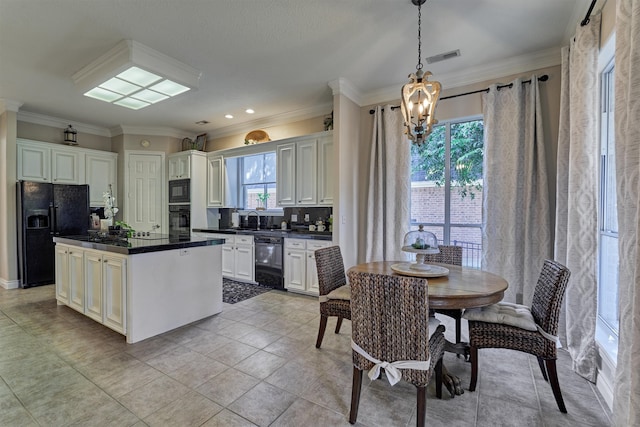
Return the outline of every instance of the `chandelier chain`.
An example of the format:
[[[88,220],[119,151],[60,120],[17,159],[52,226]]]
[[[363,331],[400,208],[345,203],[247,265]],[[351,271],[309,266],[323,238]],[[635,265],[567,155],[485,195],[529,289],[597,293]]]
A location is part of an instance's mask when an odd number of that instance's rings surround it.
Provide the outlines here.
[[[421,6],[422,2],[421,1],[418,5],[418,62],[416,66],[416,70],[420,70],[424,67],[421,61]]]

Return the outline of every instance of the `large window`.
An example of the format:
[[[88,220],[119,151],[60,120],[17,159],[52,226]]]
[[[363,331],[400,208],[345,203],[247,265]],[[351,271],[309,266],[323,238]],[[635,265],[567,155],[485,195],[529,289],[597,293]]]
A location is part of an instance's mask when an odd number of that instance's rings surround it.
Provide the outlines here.
[[[614,66],[612,61],[604,70],[601,76],[601,145],[599,231],[599,262],[597,339],[615,361],[617,354],[617,347],[619,328],[618,293],[618,266],[619,262],[618,243],[617,201],[616,195],[614,113]]]
[[[425,144],[421,146],[412,145],[411,196],[411,229],[417,229],[419,224],[424,224],[426,229],[434,233],[442,244],[463,246],[463,262],[465,266],[481,267],[482,188],[483,164],[483,121],[479,119],[466,121],[450,122],[435,127]]]
[[[242,157],[240,160],[241,190],[242,205],[245,209],[255,209],[262,206],[266,209],[276,209],[276,152],[269,152]]]

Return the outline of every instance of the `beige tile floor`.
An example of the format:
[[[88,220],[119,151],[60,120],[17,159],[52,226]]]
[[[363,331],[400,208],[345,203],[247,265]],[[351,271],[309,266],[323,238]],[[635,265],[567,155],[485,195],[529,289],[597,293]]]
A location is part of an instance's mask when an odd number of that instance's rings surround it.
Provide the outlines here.
[[[0,426],[300,426],[346,426],[350,402],[351,380],[350,323],[346,321],[339,336],[333,333],[334,322],[330,321],[321,351],[314,348],[319,318],[317,301],[313,298],[278,292],[270,292],[234,305],[225,305],[221,314],[134,345],[127,345],[124,337],[55,302],[54,289],[52,285],[30,289],[0,290]],[[436,400],[432,384],[427,400],[428,426],[610,426],[610,415],[593,386],[570,371],[570,359],[564,351],[559,358],[560,378],[569,415],[558,412],[550,387],[542,378],[535,358],[509,351],[481,350],[479,386],[476,392]],[[371,383],[365,378],[358,421],[361,426],[403,426],[415,424],[415,389],[404,382],[391,388],[383,379]],[[448,353],[445,360],[448,368],[468,386],[470,365]]]

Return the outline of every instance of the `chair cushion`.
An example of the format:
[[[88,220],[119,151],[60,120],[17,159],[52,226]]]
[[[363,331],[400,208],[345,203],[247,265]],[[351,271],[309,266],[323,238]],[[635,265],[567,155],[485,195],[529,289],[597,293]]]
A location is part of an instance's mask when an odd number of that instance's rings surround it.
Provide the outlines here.
[[[351,289],[349,285],[343,285],[333,290],[325,296],[329,299],[346,300],[350,301],[351,299]]]
[[[462,317],[468,320],[504,324],[521,328],[530,331],[534,331],[538,330],[529,307],[522,305],[505,302],[501,302],[486,307],[466,309]]]

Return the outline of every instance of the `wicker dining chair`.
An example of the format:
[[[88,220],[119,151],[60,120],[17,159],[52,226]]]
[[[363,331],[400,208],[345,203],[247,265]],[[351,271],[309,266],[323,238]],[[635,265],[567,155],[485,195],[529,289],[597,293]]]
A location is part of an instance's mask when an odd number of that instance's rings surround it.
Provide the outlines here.
[[[556,402],[561,412],[567,412],[562,396],[556,368],[557,350],[556,346],[559,316],[562,302],[569,278],[570,272],[566,267],[553,260],[545,260],[535,288],[532,303],[530,309],[535,323],[534,328],[540,328],[544,333],[539,330],[528,330],[502,323],[469,320],[471,372],[470,391],[474,391],[476,387],[478,368],[478,349],[485,348],[501,348],[522,351],[536,356],[545,381],[550,382]]]
[[[321,316],[318,334],[316,344],[316,348],[320,348],[324,335],[329,316],[337,316],[337,321],[335,332],[336,334],[340,332],[343,319],[351,320],[350,297],[350,289],[346,282],[345,270],[340,248],[339,246],[329,246],[331,247],[322,248],[315,251],[315,257],[318,280],[319,291],[320,311]]]
[[[429,318],[428,299],[428,282],[423,278],[349,271],[348,275],[352,293],[352,338],[353,380],[351,406],[349,422],[353,425],[357,419],[362,383],[363,371],[379,366],[380,362],[422,361],[424,366],[405,368],[398,366],[402,378],[417,387],[417,426],[424,426],[426,414],[426,388],[434,372],[436,377],[436,395],[440,399],[442,384],[442,359],[445,343],[444,332],[445,328],[434,318]],[[385,372],[388,379],[393,377],[392,367],[386,367]],[[369,377],[373,380],[376,376],[370,372]],[[363,350],[368,357],[364,356],[359,350]],[[376,359],[375,363],[370,359]]]
[[[438,247],[440,252],[436,254],[429,254],[425,255],[425,262],[430,262],[441,263],[459,266],[462,266],[462,253],[463,249],[461,246],[447,245],[441,245]],[[455,333],[456,339],[456,343],[461,343],[461,322],[463,310],[459,309],[439,309],[434,312],[451,317],[455,320],[456,328]]]

